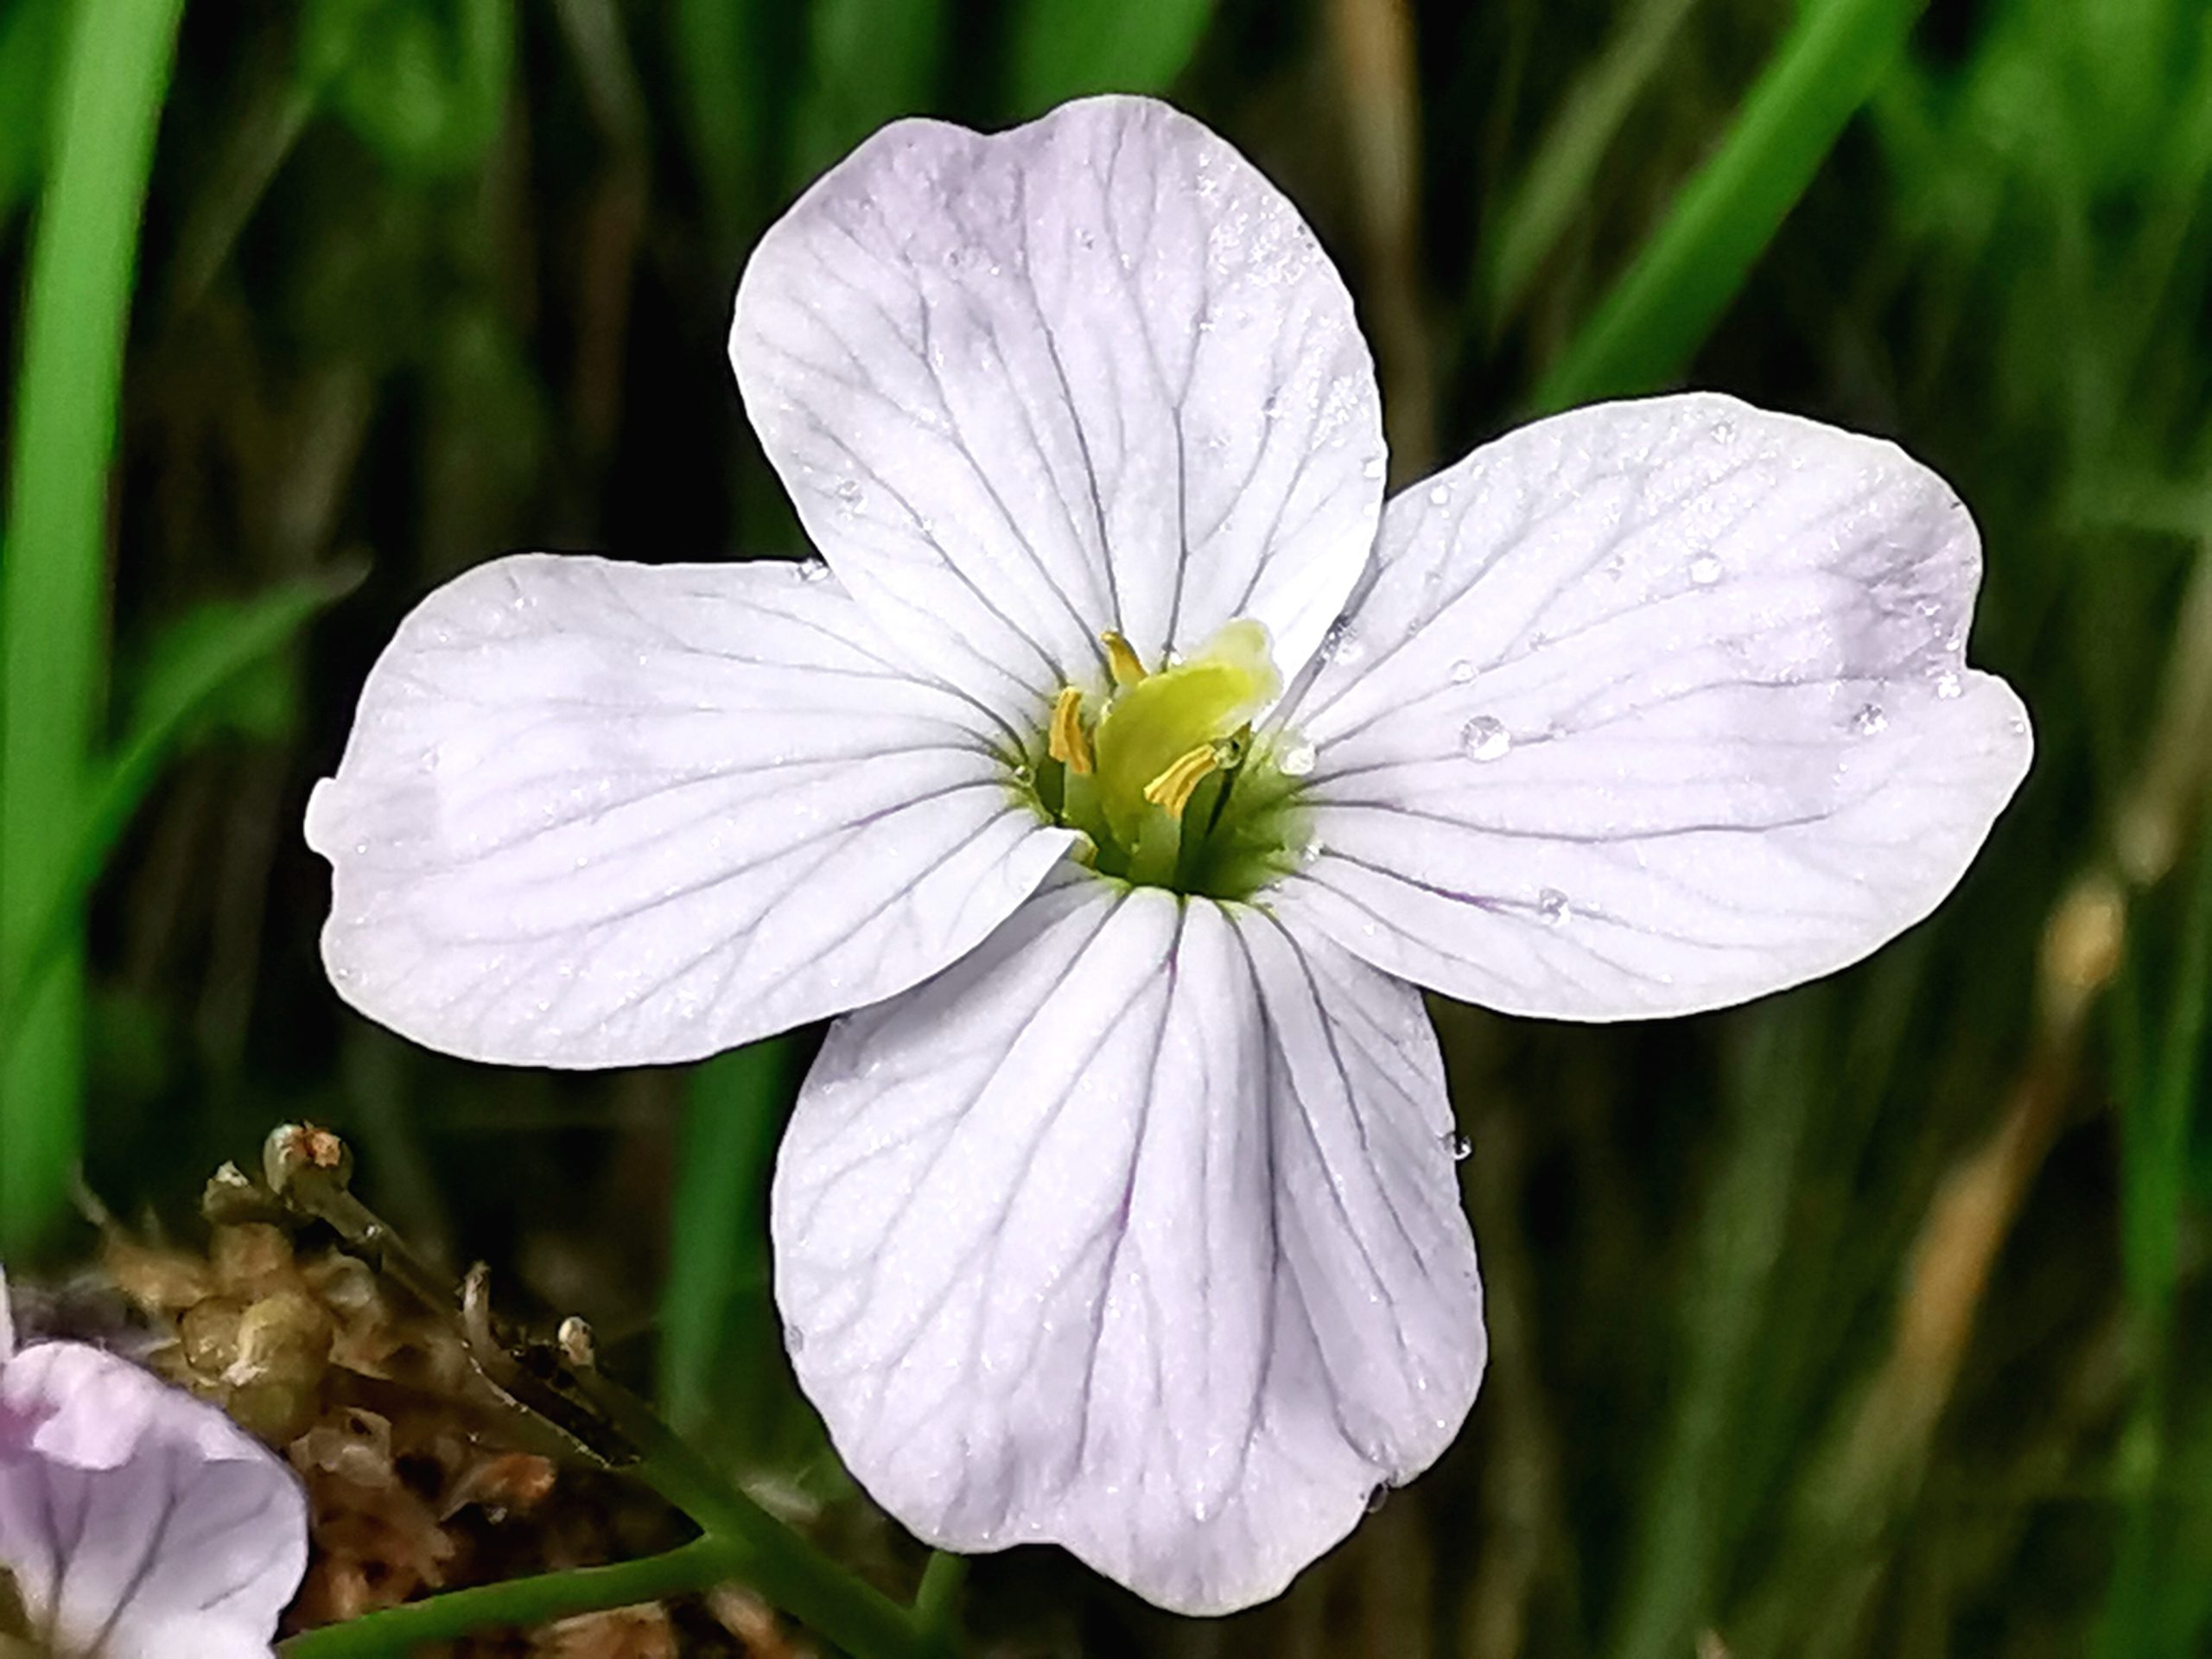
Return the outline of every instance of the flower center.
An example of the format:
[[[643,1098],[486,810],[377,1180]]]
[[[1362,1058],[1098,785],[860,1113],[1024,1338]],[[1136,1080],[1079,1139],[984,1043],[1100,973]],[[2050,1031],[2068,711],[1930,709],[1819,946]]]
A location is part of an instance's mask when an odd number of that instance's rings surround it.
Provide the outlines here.
[[[1240,618],[1225,624],[1198,652],[1149,672],[1120,633],[1103,634],[1111,683],[1101,690],[1064,685],[1052,705],[1044,760],[1034,770],[1034,795],[1046,815],[1088,836],[1094,868],[1132,883],[1222,898],[1245,898],[1291,866],[1295,786],[1264,746],[1255,745],[1251,723],[1281,692],[1265,627]]]

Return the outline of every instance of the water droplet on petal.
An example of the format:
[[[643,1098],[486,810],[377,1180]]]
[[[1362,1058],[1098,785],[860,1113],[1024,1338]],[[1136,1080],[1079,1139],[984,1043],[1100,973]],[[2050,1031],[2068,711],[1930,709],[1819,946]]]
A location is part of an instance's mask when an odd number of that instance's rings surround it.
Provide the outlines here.
[[[1885,729],[1888,723],[1885,713],[1878,704],[1869,702],[1860,706],[1852,717],[1851,727],[1853,733],[1861,737],[1872,736]]]
[[[1387,1482],[1375,1484],[1369,1493],[1365,1503],[1366,1513],[1372,1515],[1380,1511],[1389,1498],[1390,1489]]]
[[[1448,1152],[1455,1162],[1465,1160],[1471,1154],[1472,1148],[1471,1138],[1463,1131],[1453,1128],[1439,1135],[1440,1142]]]
[[[1363,467],[1363,476],[1369,480],[1381,480],[1384,475],[1387,466],[1387,457],[1379,454],[1368,458]]]
[[[1285,776],[1301,777],[1311,774],[1317,762],[1317,750],[1312,743],[1297,740],[1283,748],[1277,760],[1277,767]]]
[[[1494,761],[1504,756],[1511,747],[1511,735],[1502,721],[1494,716],[1485,715],[1474,717],[1466,722],[1461,732],[1461,751],[1469,760],[1480,762]]]
[[[1719,558],[1708,553],[1700,555],[1693,559],[1688,567],[1689,578],[1695,585],[1710,586],[1719,582],[1725,572]]]
[[[827,562],[819,558],[810,558],[801,562],[798,568],[798,579],[809,584],[818,583],[827,579],[830,573]]]
[[[1935,681],[1936,692],[1939,699],[1948,701],[1956,700],[1964,694],[1961,677],[1956,671],[1947,669],[1938,673]]]
[[[835,494],[840,501],[849,505],[855,505],[861,501],[863,495],[861,486],[856,480],[849,478],[841,480],[836,486]]]
[[[804,1345],[804,1334],[797,1324],[787,1324],[784,1326],[784,1339],[787,1351],[793,1354],[799,1352]]]
[[[1033,783],[1035,775],[1033,768],[1027,763],[1015,766],[1013,771],[1013,775],[1017,784],[1027,786]]]
[[[1562,925],[1571,918],[1571,906],[1567,895],[1556,889],[1548,887],[1540,891],[1537,900],[1537,912],[1541,919],[1548,925],[1556,926]]]
[[[1733,419],[1724,417],[1714,422],[1711,429],[1711,436],[1716,442],[1725,443],[1732,441],[1736,434],[1736,427]]]
[[[1451,680],[1455,683],[1464,684],[1472,681],[1476,673],[1475,666],[1471,660],[1462,659],[1453,663],[1450,671]]]
[[[1431,505],[1440,507],[1447,505],[1451,498],[1451,488],[1447,484],[1439,483],[1431,487],[1427,493],[1427,499]]]
[[[1323,843],[1317,839],[1306,842],[1299,849],[1297,856],[1300,866],[1309,867],[1317,862],[1325,850]]]

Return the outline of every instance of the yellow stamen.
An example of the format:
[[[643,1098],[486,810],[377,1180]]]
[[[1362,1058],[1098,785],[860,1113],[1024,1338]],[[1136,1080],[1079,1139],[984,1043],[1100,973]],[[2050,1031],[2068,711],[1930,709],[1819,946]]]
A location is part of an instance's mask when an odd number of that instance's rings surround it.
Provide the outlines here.
[[[1192,748],[1179,757],[1143,787],[1143,798],[1164,809],[1171,817],[1180,817],[1198,785],[1222,766],[1216,743],[1207,742]]]
[[[1059,691],[1052,714],[1048,734],[1048,753],[1074,773],[1089,774],[1095,769],[1090,743],[1080,722],[1083,693],[1074,686],[1065,686]]]
[[[1099,636],[1107,651],[1109,671],[1116,685],[1125,688],[1137,683],[1146,678],[1146,672],[1140,659],[1123,635],[1117,631],[1109,630]]]

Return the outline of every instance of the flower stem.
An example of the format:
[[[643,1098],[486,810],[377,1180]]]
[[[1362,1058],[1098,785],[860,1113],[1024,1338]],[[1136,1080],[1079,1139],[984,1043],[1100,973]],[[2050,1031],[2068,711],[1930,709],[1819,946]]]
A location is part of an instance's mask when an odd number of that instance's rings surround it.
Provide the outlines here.
[[[706,1535],[684,1548],[619,1567],[585,1569],[442,1595],[311,1635],[318,1642],[406,1613],[465,1621],[435,1629],[446,1636],[495,1624],[539,1623],[567,1612],[624,1605],[741,1577],[766,1599],[859,1659],[942,1659],[955,1645],[941,1620],[912,1612],[817,1551],[809,1541],[763,1509],[668,1427],[648,1404],[597,1369],[587,1327],[571,1320],[556,1352],[505,1347],[491,1316],[486,1269],[473,1270],[458,1294],[350,1191],[352,1153],[328,1131],[286,1124],[270,1135],[263,1158],[270,1190],[284,1205],[332,1227],[350,1250],[406,1287],[432,1313],[452,1322],[486,1385],[505,1402],[517,1427],[532,1426],[552,1446],[567,1440],[652,1487]],[[287,1657],[405,1651],[382,1645],[303,1647],[304,1637],[285,1645]],[[546,1597],[551,1612],[537,1611],[531,1596]],[[430,1640],[407,1629],[393,1639]],[[601,1598],[561,1603],[559,1595]]]
[[[881,1592],[830,1562],[804,1540],[734,1486],[671,1431],[639,1400],[599,1373],[584,1370],[576,1379],[594,1404],[640,1456],[629,1471],[698,1523],[711,1539],[734,1551],[747,1582],[768,1600],[836,1644],[867,1659],[905,1659],[944,1652],[948,1645],[933,1632],[926,1635],[916,1618]]]
[[[700,1590],[739,1574],[747,1564],[743,1551],[734,1544],[709,1535],[664,1553],[626,1563],[552,1573],[486,1586],[455,1591],[296,1635],[278,1645],[282,1659],[366,1659],[415,1652],[421,1644],[445,1641],[490,1627],[537,1625],[574,1615],[637,1605]]]
[[[943,1550],[933,1551],[925,1565],[915,1598],[912,1617],[924,1631],[942,1639],[948,1636],[955,1625],[959,1595],[966,1579],[967,1558]]]

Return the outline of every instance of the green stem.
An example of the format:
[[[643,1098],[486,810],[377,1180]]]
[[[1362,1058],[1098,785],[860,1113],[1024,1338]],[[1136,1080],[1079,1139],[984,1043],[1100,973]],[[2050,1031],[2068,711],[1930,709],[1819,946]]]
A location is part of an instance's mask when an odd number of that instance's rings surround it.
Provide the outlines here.
[[[806,1541],[729,1484],[634,1396],[600,1374],[584,1371],[578,1377],[590,1400],[641,1457],[630,1471],[700,1525],[709,1535],[741,1551],[746,1580],[766,1599],[841,1647],[868,1659],[913,1659],[943,1651],[942,1643],[922,1630],[907,1610],[818,1554]]]
[[[686,1082],[680,1159],[670,1222],[668,1274],[663,1298],[657,1404],[676,1432],[695,1440],[714,1427],[721,1431],[715,1447],[760,1452],[761,1427],[773,1419],[766,1384],[777,1374],[760,1351],[779,1337],[768,1294],[766,1194],[774,1154],[791,1096],[795,1072],[789,1041],[779,1038],[718,1057],[693,1069]]]
[[[965,1581],[968,1564],[965,1556],[940,1550],[931,1553],[917,1591],[913,1611],[914,1619],[925,1632],[943,1636],[955,1629],[959,1596]]]
[[[108,0],[75,6],[55,101],[53,163],[31,252],[4,556],[0,561],[0,959],[16,957],[41,923],[48,896],[66,878],[82,816],[86,775],[102,691],[107,476],[114,447],[124,342],[152,144],[171,69],[181,0]],[[28,1003],[22,1029],[0,1055],[0,1249],[25,1249],[60,1215],[81,1147],[82,953],[80,918]]]
[[[1635,262],[1539,384],[1534,401],[1539,411],[1553,411],[1600,398],[1648,391],[1679,375],[1810,181],[1850,118],[1873,92],[1925,0],[1813,0],[1767,64],[1713,156],[1687,184]]]
[[[742,1550],[720,1539],[703,1537],[676,1549],[628,1563],[558,1572],[449,1592],[295,1636],[278,1645],[281,1659],[371,1659],[415,1653],[422,1645],[449,1640],[489,1628],[535,1626],[575,1615],[638,1605],[699,1591],[737,1575],[746,1565]]]
[[[484,1269],[473,1272],[460,1298],[350,1191],[352,1154],[326,1133],[287,1124],[272,1132],[264,1148],[268,1186],[287,1206],[331,1226],[353,1252],[400,1281],[430,1311],[451,1319],[485,1379],[522,1419],[534,1421],[543,1435],[585,1448],[619,1446],[622,1471],[646,1484],[696,1523],[734,1572],[767,1600],[859,1659],[936,1659],[951,1650],[952,1640],[815,1550],[809,1541],[760,1507],[665,1426],[648,1405],[595,1368],[586,1332],[581,1356],[563,1343],[556,1377],[527,1365],[503,1344],[491,1321]],[[418,1605],[428,1607],[449,1599],[441,1595]]]

